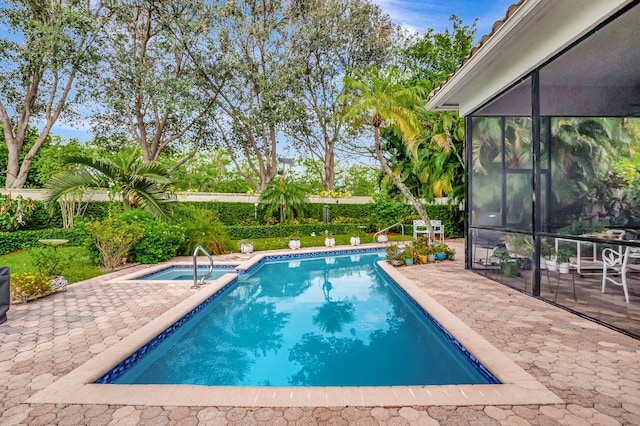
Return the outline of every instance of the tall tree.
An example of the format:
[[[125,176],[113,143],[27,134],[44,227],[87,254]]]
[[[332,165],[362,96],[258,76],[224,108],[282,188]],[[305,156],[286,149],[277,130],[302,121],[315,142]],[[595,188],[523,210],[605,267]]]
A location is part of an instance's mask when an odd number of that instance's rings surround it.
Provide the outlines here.
[[[202,42],[204,35],[201,29],[194,30],[192,10],[182,0],[125,0],[119,4],[106,36],[106,53],[103,59],[99,90],[96,94],[100,102],[95,118],[98,135],[123,135],[140,145],[145,162],[157,161],[164,150],[173,148],[173,154],[180,153],[175,164],[170,167],[170,172],[195,155],[207,136],[207,116],[213,100],[204,99],[195,88],[198,82],[197,70],[188,52],[189,48]]]
[[[7,0],[0,10],[0,23],[9,31],[0,38],[0,57],[3,61],[3,66],[0,70],[0,114],[8,155],[6,188],[20,188],[24,186],[33,158],[44,142],[52,128],[63,112],[70,118],[73,107],[83,100],[84,89],[75,83],[78,78],[91,74],[97,59],[96,50],[97,40],[103,25],[110,18],[103,2],[33,1]],[[42,124],[37,139],[21,160],[20,155],[29,126],[32,121]]]
[[[402,66],[410,75],[410,82],[414,84],[418,83],[425,84],[431,89],[437,86],[447,78],[471,51],[476,31],[477,18],[471,25],[466,25],[455,15],[451,15],[449,19],[452,25],[452,30],[446,29],[442,32],[436,32],[432,29],[428,29],[424,34],[409,38],[407,45],[401,52],[401,60]]]
[[[393,134],[383,134],[396,154],[394,158],[395,166],[414,194],[429,200],[435,197],[448,196],[452,199],[464,200],[464,121],[456,113],[423,111],[420,118],[425,130],[422,136],[417,142],[413,152],[399,145]],[[405,85],[421,85],[430,89],[439,85],[447,78],[470,52],[476,31],[476,21],[471,25],[464,25],[460,19],[453,15],[449,18],[453,28],[440,32],[429,29],[422,35],[409,38],[406,47],[401,49],[400,62],[405,73]]]
[[[380,66],[387,62],[394,35],[394,28],[387,15],[383,15],[379,7],[367,0],[320,0],[299,2],[293,26],[293,56],[295,60],[300,93],[301,113],[293,118],[285,130],[290,139],[303,155],[312,159],[315,170],[322,182],[325,190],[333,190],[335,183],[335,153],[345,135],[337,109],[336,99],[345,90],[339,79],[350,69],[362,69],[367,66]]]
[[[252,182],[258,192],[262,191],[276,175],[278,170],[278,144],[282,141],[284,124],[297,112],[290,89],[296,86],[291,51],[291,1],[265,0],[232,0],[226,2],[212,12],[202,15],[202,26],[211,29],[206,45],[194,46],[189,52],[198,65],[201,78],[201,89],[214,103],[218,111],[214,121],[216,139],[228,152],[235,167],[242,176]]]
[[[428,215],[424,207],[416,198],[390,166],[382,147],[380,133],[381,129],[392,131],[399,136],[409,149],[413,150],[417,139],[422,131],[422,127],[419,118],[418,111],[424,103],[425,90],[419,86],[406,87],[402,84],[400,72],[397,68],[380,71],[374,67],[367,67],[364,72],[354,70],[352,75],[345,76],[344,81],[345,86],[349,91],[339,98],[344,105],[342,115],[344,120],[355,127],[366,126],[371,128],[373,132],[374,146],[375,153],[385,175],[389,177],[418,213],[428,226],[430,238],[434,238]]]

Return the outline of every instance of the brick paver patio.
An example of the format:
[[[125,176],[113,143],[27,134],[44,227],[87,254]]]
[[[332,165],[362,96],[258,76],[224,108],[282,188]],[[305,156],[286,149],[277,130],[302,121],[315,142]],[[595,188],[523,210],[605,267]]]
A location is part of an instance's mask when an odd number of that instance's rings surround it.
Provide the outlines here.
[[[8,322],[0,326],[0,425],[96,425],[285,424],[329,424],[524,425],[640,425],[640,342],[464,270],[460,254],[457,261],[401,268],[402,273],[417,282],[422,289],[566,402],[555,405],[433,407],[292,407],[286,408],[208,407],[33,404],[24,403],[28,398],[158,316],[191,294],[191,283],[167,284],[106,284],[105,276],[69,286],[68,291],[25,304],[11,306]],[[109,275],[109,279],[131,273],[132,268]],[[463,244],[456,243],[457,253],[463,253]]]

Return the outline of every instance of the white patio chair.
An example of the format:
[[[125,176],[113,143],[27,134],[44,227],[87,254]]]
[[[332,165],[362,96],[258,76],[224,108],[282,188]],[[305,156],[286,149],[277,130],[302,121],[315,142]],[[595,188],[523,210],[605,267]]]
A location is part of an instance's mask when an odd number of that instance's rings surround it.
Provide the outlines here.
[[[623,254],[611,248],[606,248],[602,250],[603,269],[602,292],[604,294],[606,283],[608,282],[618,286],[622,286],[625,297],[626,303],[629,303],[629,298],[627,284],[627,279],[626,275],[629,270],[636,272],[640,272],[640,265],[629,264],[629,258],[640,258],[640,248],[636,248],[627,246]],[[613,275],[620,275],[621,280],[617,281],[610,276]]]
[[[413,220],[413,238],[416,239],[418,235],[422,235],[429,236],[429,230],[424,220]],[[434,233],[434,238],[438,238],[442,241],[444,241],[444,227],[440,220],[429,220]]]

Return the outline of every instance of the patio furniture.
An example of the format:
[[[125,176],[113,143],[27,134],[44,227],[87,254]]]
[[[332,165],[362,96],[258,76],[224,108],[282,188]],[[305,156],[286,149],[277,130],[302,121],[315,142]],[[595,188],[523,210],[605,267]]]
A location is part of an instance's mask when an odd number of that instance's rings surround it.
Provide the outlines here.
[[[429,236],[429,230],[424,220],[413,220],[413,238],[416,239],[418,235],[422,235]],[[444,228],[440,220],[429,220],[434,233],[435,238],[439,237],[441,241],[444,241]]]
[[[569,238],[555,238],[555,248],[556,254],[559,250],[559,242],[562,241],[570,242],[576,245],[576,254],[575,265],[577,273],[581,276],[592,273],[597,275],[602,268],[602,262],[597,259],[597,243],[584,241],[573,240]],[[593,237],[614,240],[623,240],[625,234],[625,230],[608,230],[598,233],[591,233],[579,235],[582,237]],[[592,255],[582,256],[582,246],[592,244]],[[623,255],[622,245],[618,247],[618,254]]]
[[[603,267],[602,293],[604,293],[607,282],[611,283],[618,286],[622,286],[625,297],[626,303],[629,303],[629,299],[626,274],[631,271],[636,272],[640,272],[640,265],[628,263],[630,258],[640,259],[640,248],[631,247],[627,246],[623,254],[620,252],[610,248],[606,248],[602,251]],[[620,275],[621,280],[617,281],[610,276],[613,275]]]
[[[7,312],[10,306],[10,268],[3,265],[0,269],[0,324],[1,324],[7,321]]]

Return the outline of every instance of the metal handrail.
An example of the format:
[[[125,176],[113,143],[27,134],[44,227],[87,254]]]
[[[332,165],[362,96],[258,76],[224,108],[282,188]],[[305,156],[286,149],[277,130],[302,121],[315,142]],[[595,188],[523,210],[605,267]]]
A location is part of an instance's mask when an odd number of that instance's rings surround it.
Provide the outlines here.
[[[404,243],[404,226],[402,222],[398,222],[385,228],[375,233],[373,237],[375,243],[376,241],[377,243],[377,237],[383,233],[399,225],[401,226],[402,232],[402,243]]]
[[[199,289],[201,285],[205,285],[204,284],[205,279],[211,275],[213,271],[213,258],[202,246],[198,246],[194,251],[193,256],[193,266],[194,264],[193,273],[193,279],[194,285],[190,288],[195,289]],[[208,272],[201,278],[199,284],[197,278],[197,253],[200,251],[208,257],[210,264]]]

